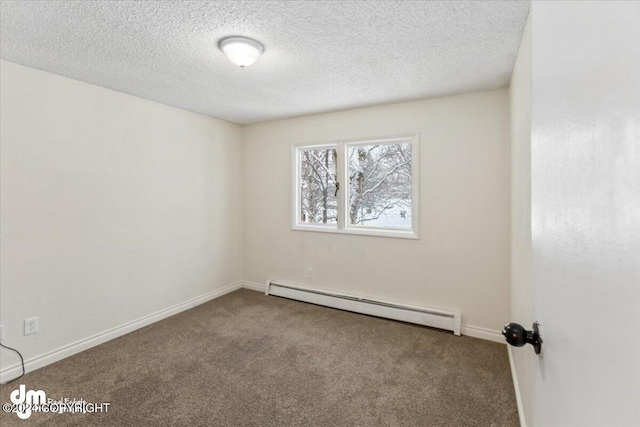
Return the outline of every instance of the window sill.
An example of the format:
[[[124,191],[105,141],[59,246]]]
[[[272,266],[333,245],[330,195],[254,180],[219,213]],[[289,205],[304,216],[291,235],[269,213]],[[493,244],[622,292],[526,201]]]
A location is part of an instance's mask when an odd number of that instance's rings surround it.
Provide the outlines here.
[[[327,226],[301,225],[297,225],[290,228],[294,231],[305,231],[325,233],[349,235],[371,236],[376,237],[399,238],[406,239],[419,240],[419,235],[412,230],[399,230],[395,229],[387,230],[367,228],[355,228],[339,229],[335,227]]]

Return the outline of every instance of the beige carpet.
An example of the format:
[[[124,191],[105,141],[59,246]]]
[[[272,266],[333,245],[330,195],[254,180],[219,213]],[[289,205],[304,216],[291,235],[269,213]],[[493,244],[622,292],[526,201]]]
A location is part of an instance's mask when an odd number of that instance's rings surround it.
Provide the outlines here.
[[[51,414],[35,413],[25,423],[14,414],[0,414],[2,426],[17,425],[206,426],[517,426],[518,418],[506,346],[468,337],[456,337],[448,332],[336,310],[264,295],[250,290],[240,290],[26,375],[19,381],[0,388],[1,403],[9,402],[9,393],[22,382],[29,389],[43,389],[49,397],[82,398],[90,402],[111,402],[107,414]]]

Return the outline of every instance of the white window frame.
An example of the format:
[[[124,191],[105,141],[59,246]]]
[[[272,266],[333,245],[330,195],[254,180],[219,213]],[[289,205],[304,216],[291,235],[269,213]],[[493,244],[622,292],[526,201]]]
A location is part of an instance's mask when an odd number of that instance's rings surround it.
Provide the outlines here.
[[[291,230],[385,237],[415,239],[419,239],[419,225],[420,221],[419,208],[419,133],[411,133],[391,136],[340,141],[315,144],[293,144],[292,149]],[[412,173],[412,185],[411,210],[412,228],[408,229],[375,227],[359,225],[350,225],[347,217],[348,195],[350,186],[348,180],[348,149],[353,146],[368,145],[396,144],[398,143],[410,143],[412,151],[411,169]],[[299,180],[301,168],[301,158],[300,153],[307,150],[328,149],[336,149],[337,155],[336,172],[339,188],[337,192],[338,210],[337,224],[310,224],[301,222],[301,186]]]

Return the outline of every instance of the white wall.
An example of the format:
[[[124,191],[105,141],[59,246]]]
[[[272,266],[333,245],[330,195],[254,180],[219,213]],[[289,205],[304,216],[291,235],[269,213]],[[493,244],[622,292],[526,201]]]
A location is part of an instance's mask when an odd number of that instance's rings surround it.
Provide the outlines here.
[[[26,360],[231,284],[242,279],[242,146],[240,126],[3,61],[1,65],[1,204],[2,226],[1,279],[1,321],[6,330],[5,344],[20,348]],[[22,319],[33,316],[40,317],[40,333],[22,337]],[[16,354],[2,349],[2,368],[18,363]]]
[[[531,89],[531,17],[528,18],[523,35],[510,86],[511,124],[511,310],[510,321],[519,323],[529,328],[535,320],[533,314],[533,297],[531,261]],[[521,417],[525,417],[527,425],[533,426],[534,368],[538,356],[528,348],[511,348],[517,379],[516,385],[521,396]]]
[[[251,125],[244,127],[244,276],[246,280],[263,283],[266,279],[281,279],[314,287],[410,304],[461,310],[464,324],[498,331],[507,322],[509,309],[510,183],[509,104],[508,91],[504,89],[444,98],[365,108]],[[290,230],[291,145],[407,133],[420,131],[420,240],[329,234]],[[315,268],[315,277],[311,280],[305,278],[305,267]]]

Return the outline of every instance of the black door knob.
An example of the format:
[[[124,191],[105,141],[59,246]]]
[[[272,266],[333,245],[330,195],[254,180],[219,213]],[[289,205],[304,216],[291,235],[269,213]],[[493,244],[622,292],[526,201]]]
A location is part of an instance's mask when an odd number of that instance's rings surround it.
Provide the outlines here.
[[[521,347],[528,343],[532,345],[536,354],[541,352],[542,339],[539,332],[539,322],[534,322],[532,330],[527,330],[521,325],[517,323],[510,323],[505,326],[502,332],[509,344],[517,347]]]

